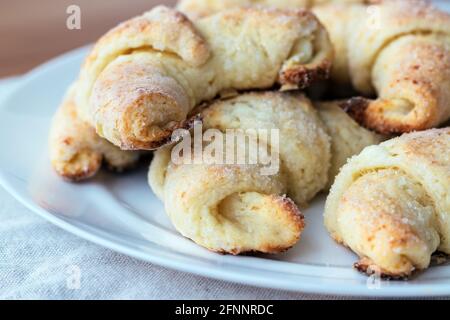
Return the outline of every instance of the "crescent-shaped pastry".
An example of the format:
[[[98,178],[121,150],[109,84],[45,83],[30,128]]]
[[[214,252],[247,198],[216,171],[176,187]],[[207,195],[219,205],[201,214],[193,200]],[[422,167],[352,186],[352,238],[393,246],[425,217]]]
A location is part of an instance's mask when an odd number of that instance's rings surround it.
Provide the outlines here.
[[[328,175],[328,181],[326,187],[323,191],[329,190],[340,170],[352,156],[360,153],[365,147],[378,144],[385,140],[385,136],[379,135],[361,126],[348,115],[344,110],[349,100],[341,100],[343,101],[321,102],[314,102],[314,106],[318,111],[320,117],[325,126],[331,142],[331,150],[332,156],[330,160],[330,167]]]
[[[72,86],[68,91],[65,98],[52,121],[49,140],[50,158],[53,167],[58,174],[69,181],[78,181],[89,178],[96,174],[104,161],[109,169],[116,171],[122,171],[135,165],[139,158],[139,153],[121,150],[107,141],[99,137],[91,126],[79,118],[78,111],[73,98],[75,86]]]
[[[336,52],[336,59],[331,78],[341,85],[352,84],[355,89],[366,96],[377,95],[378,100],[358,99],[349,109],[364,125],[383,133],[399,133],[432,128],[445,123],[450,117],[450,32],[450,15],[438,10],[426,1],[410,0],[382,0],[370,6],[358,4],[349,5],[335,4],[317,7],[314,11],[329,30]]]
[[[333,56],[333,50],[326,31],[314,15],[306,11],[290,11],[255,9],[235,9],[192,22],[178,11],[160,6],[139,17],[130,20],[113,29],[98,41],[82,68],[76,92],[76,101],[83,119],[92,125],[99,135],[123,149],[131,150],[142,149],[155,149],[169,142],[171,134],[175,129],[187,126],[186,120],[191,110],[202,102],[212,99],[220,93],[241,90],[269,88],[277,84],[286,88],[305,88],[315,81],[327,78]]]
[[[235,254],[251,251],[274,253],[286,250],[297,242],[303,227],[303,219],[297,206],[305,206],[319,192],[325,188],[334,174],[339,161],[358,152],[370,143],[378,143],[381,138],[360,127],[335,104],[323,104],[318,113],[308,99],[298,94],[268,92],[246,94],[231,99],[215,102],[202,112],[204,129],[214,129],[220,133],[244,131],[278,156],[278,169],[269,175],[262,172],[264,166],[261,162],[240,164],[216,164],[204,160],[197,163],[174,163],[170,146],[156,152],[149,173],[149,182],[154,192],[164,201],[166,211],[178,231],[188,238],[213,251]],[[224,148],[226,159],[230,154],[235,155],[250,149],[247,144],[238,144],[232,148]],[[259,132],[259,130],[279,130],[279,141],[274,141]],[[226,139],[226,135],[219,135],[217,139]]]
[[[326,203],[325,216],[325,225],[335,240],[349,247],[362,258],[355,267],[370,274],[374,273],[396,278],[409,276],[416,270],[426,269],[430,263],[431,255],[437,250],[450,255],[450,128],[445,128],[407,134],[379,145],[366,148],[361,154],[351,159],[344,167],[336,179]]]
[[[331,1],[243,1],[185,0],[180,3],[179,8],[191,15],[209,15],[226,6],[268,5],[282,8],[300,6],[313,6],[313,11],[329,31],[335,50],[335,60],[333,64],[332,77],[338,92],[349,92],[346,87],[350,87],[366,97],[378,96],[375,100],[366,98],[354,99],[347,109],[360,123],[381,133],[401,133],[438,127],[450,119],[450,42],[450,15],[436,9],[428,1],[418,0]]]

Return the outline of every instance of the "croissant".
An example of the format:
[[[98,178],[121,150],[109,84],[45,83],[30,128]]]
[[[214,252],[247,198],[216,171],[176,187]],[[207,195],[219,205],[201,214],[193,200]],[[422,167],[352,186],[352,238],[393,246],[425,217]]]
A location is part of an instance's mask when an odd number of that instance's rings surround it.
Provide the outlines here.
[[[328,191],[333,183],[335,178],[338,174],[342,166],[346,164],[347,160],[353,156],[360,153],[365,147],[378,144],[385,140],[385,136],[377,134],[362,127],[349,116],[344,110],[349,102],[348,100],[340,100],[342,101],[322,102],[315,102],[314,106],[317,110],[320,118],[325,125],[328,134],[331,140],[331,152],[332,156],[330,160],[330,167],[326,186],[322,191]]]
[[[437,10],[425,1],[409,0],[383,0],[369,7],[359,4],[348,5],[336,4],[317,7],[314,11],[329,30],[336,52],[336,59],[332,77],[337,83],[345,85],[351,83],[355,89],[366,96],[378,94],[377,100],[363,99],[355,100],[353,107],[349,109],[364,125],[383,133],[400,133],[433,128],[446,122],[450,117],[450,31],[450,15]]]
[[[98,136],[93,128],[88,124],[79,118],[78,109],[74,101],[74,94],[75,86],[72,85],[52,121],[49,140],[50,158],[52,165],[57,173],[61,176],[70,181],[79,181],[91,177],[97,173],[104,161],[111,170],[122,171],[135,165],[139,158],[139,153],[127,151],[123,151]]]
[[[414,271],[426,269],[430,264],[431,255],[437,250],[450,255],[450,128],[445,128],[407,134],[379,145],[366,148],[361,154],[351,159],[338,176],[327,200],[325,211],[325,225],[335,240],[349,247],[362,258],[355,266],[360,270],[370,274],[377,273],[387,277],[402,278],[411,276]]]
[[[175,226],[184,236],[209,249],[218,252],[236,254],[252,251],[271,253],[283,251],[291,247],[298,241],[304,225],[303,219],[297,206],[303,206],[325,187],[342,159],[357,153],[366,146],[380,141],[378,136],[360,127],[335,104],[322,104],[319,114],[309,100],[300,94],[273,92],[245,94],[231,99],[214,102],[202,112],[204,130],[214,129],[224,133],[228,130],[235,132],[250,131],[249,135],[277,156],[279,163],[278,169],[268,174],[262,174],[264,163],[227,164],[213,163],[204,159],[198,163],[177,163],[172,161],[173,153],[179,154],[177,147],[167,147],[156,151],[149,173],[149,183],[156,195],[164,201],[166,211]],[[240,143],[232,148],[224,148],[226,157],[251,149],[246,144]],[[260,129],[279,129],[279,141],[258,133]],[[217,139],[226,139],[221,135]]]
[[[76,102],[80,109],[80,116],[94,127],[100,136],[125,150],[154,149],[168,143],[174,129],[189,127],[190,122],[185,122],[191,110],[203,101],[210,100],[220,93],[228,95],[231,91],[268,88],[278,84],[286,88],[305,88],[315,81],[327,77],[333,56],[333,50],[326,31],[312,13],[304,11],[289,11],[254,9],[236,9],[192,22],[178,11],[159,6],[141,16],[121,24],[100,39],[82,67],[76,92]]]
[[[362,0],[179,0],[177,6],[177,7],[181,12],[185,13],[190,17],[195,19],[201,17],[203,17],[235,7],[241,7],[260,6],[273,7],[287,9],[293,9],[304,8],[309,9],[315,6],[330,3],[363,3],[368,1]]]
[[[331,77],[342,93],[345,87],[350,86],[365,97],[378,96],[377,100],[365,99],[354,99],[347,111],[365,126],[383,133],[401,133],[438,127],[450,119],[450,32],[450,15],[434,8],[430,3],[420,0],[377,0],[375,1],[356,1],[352,4],[339,1],[328,1],[329,4],[314,6],[313,11],[328,30],[336,53]],[[181,1],[180,8],[195,16],[196,8],[200,8],[201,15],[211,14],[219,8],[214,1],[202,0]],[[224,6],[259,4],[283,7],[295,5],[295,1],[259,1],[237,2],[230,0],[219,2]],[[306,5],[307,1],[297,1],[300,6]]]

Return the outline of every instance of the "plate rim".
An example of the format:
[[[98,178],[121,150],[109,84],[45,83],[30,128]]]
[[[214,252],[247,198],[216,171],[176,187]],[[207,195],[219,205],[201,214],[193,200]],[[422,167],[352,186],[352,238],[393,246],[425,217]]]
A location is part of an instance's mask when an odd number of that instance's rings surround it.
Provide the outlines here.
[[[0,184],[4,189],[29,210],[62,229],[90,242],[131,257],[171,269],[224,281],[264,288],[330,296],[353,297],[375,297],[379,298],[410,297],[441,297],[450,295],[450,284],[446,284],[430,287],[430,285],[413,283],[407,286],[391,286],[376,290],[371,290],[364,286],[358,284],[345,286],[335,284],[331,285],[323,285],[310,280],[302,284],[276,283],[272,280],[267,279],[264,275],[253,275],[249,274],[254,267],[235,266],[248,269],[243,272],[228,271],[224,268],[218,270],[201,265],[185,264],[181,261],[183,257],[174,260],[163,257],[160,248],[151,248],[152,254],[140,252],[123,244],[117,243],[112,240],[90,232],[61,218],[42,208],[32,200],[13,186],[2,168],[0,168]],[[70,63],[71,59],[76,60],[85,55],[91,44],[67,52],[52,59],[42,64],[20,77],[15,85],[0,101],[0,114],[8,103],[20,90],[24,86],[32,84],[35,78],[41,76],[50,69],[60,67]],[[311,275],[299,275],[294,276],[301,278],[311,279]],[[172,250],[171,255],[180,256],[178,252]],[[195,256],[189,258],[195,260]],[[264,269],[265,273],[270,272]],[[342,281],[345,279],[336,279]],[[433,289],[424,291],[424,289]]]

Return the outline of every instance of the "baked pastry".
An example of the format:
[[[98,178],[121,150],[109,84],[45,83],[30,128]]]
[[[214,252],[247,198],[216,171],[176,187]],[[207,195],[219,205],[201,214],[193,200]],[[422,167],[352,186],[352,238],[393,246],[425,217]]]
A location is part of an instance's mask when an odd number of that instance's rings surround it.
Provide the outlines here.
[[[164,202],[167,213],[178,231],[188,238],[213,251],[236,254],[252,251],[274,253],[286,250],[297,242],[304,225],[303,219],[297,207],[305,206],[319,192],[325,188],[339,161],[345,157],[340,152],[351,156],[369,144],[380,142],[379,137],[360,127],[336,105],[324,104],[318,113],[309,100],[300,94],[266,92],[245,94],[231,99],[215,102],[202,112],[204,130],[212,129],[224,133],[231,129],[235,132],[245,132],[246,137],[258,142],[259,148],[263,147],[278,165],[270,174],[263,174],[262,170],[268,164],[261,161],[250,162],[249,145],[241,142],[230,148],[223,148],[226,155],[219,159],[225,163],[231,154],[233,159],[237,159],[236,155],[242,153],[247,156],[245,162],[238,164],[221,164],[204,158],[198,163],[174,162],[172,156],[181,153],[177,146],[164,148],[156,151],[149,173],[149,181],[153,190]],[[270,140],[262,130],[278,130],[279,141],[271,136]],[[219,134],[215,139],[226,140],[226,136]],[[188,152],[181,152],[189,159]],[[210,143],[205,142],[204,151]],[[334,134],[331,140],[328,131]],[[331,158],[336,159],[332,167]],[[337,153],[333,158],[332,151]],[[322,122],[320,115],[326,120]]]
[[[109,169],[116,171],[122,171],[135,165],[139,158],[139,153],[127,151],[123,151],[97,135],[94,128],[79,118],[78,111],[73,98],[75,86],[72,86],[69,90],[60,107],[54,117],[51,126],[49,143],[50,155],[50,159],[53,167],[60,176],[70,181],[78,181],[92,177],[100,168],[103,162],[107,165]]]
[[[207,16],[212,14],[226,10],[230,8],[239,7],[262,6],[286,9],[297,9],[302,8],[309,9],[315,6],[330,3],[364,3],[366,0],[180,0],[178,3],[177,8],[184,13],[185,13],[190,17],[194,19]]]
[[[347,110],[365,126],[383,133],[401,133],[432,128],[441,125],[450,119],[450,42],[450,15],[436,9],[428,1],[418,0],[375,0],[373,1],[355,1],[351,4],[344,1],[317,1],[326,4],[314,6],[313,11],[329,31],[336,53],[333,65],[332,78],[338,86],[338,91],[343,92],[342,88],[351,86],[366,97],[378,96],[377,100],[365,99],[354,99]],[[181,2],[179,7],[194,16],[197,9],[200,15],[211,14],[223,6],[260,5],[268,5],[280,7],[292,7],[296,2],[300,5],[310,4],[310,1],[237,1],[187,0]]]
[[[76,92],[76,101],[82,117],[96,129],[97,133],[122,149],[130,150],[158,148],[170,141],[170,136],[175,129],[189,126],[186,120],[190,111],[200,103],[213,98],[220,93],[227,94],[231,91],[268,88],[277,84],[287,88],[306,88],[316,80],[327,78],[333,56],[333,50],[326,31],[312,13],[305,11],[290,11],[255,9],[235,9],[192,22],[181,13],[163,6],[159,6],[141,16],[121,24],[100,39],[82,67]]]
[[[383,133],[399,133],[432,128],[444,123],[450,118],[450,32],[450,15],[435,9],[429,2],[414,0],[381,0],[369,7],[359,4],[348,5],[336,4],[317,7],[314,11],[329,30],[336,52],[336,59],[332,78],[340,84],[346,85],[351,83],[356,90],[366,96],[379,95],[377,100],[355,99],[353,108],[349,109],[364,125]]]
[[[360,153],[365,147],[372,145],[376,145],[386,139],[386,137],[375,133],[362,127],[355,121],[344,111],[350,100],[340,100],[342,101],[322,102],[314,102],[314,106],[318,111],[320,117],[325,126],[331,142],[331,152],[332,156],[330,160],[330,168],[328,172],[328,179],[327,184],[323,191],[328,191],[333,183],[335,178],[338,174],[342,166],[346,164],[347,160],[353,156]]]
[[[423,270],[429,266],[431,255],[437,250],[450,255],[450,127],[406,134],[398,138],[385,142],[380,145],[368,147],[359,155],[351,159],[338,176],[326,203],[325,216],[325,225],[334,239],[350,248],[360,256],[361,260],[356,264],[357,268],[370,274],[377,273],[383,276],[397,278],[410,276],[415,270]]]

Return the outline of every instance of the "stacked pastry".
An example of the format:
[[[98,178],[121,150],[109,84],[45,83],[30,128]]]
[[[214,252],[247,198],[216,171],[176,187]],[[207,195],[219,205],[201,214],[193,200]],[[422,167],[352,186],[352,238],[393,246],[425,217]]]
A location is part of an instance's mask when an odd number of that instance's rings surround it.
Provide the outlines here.
[[[277,86],[293,88],[306,88],[314,82],[328,77],[333,55],[333,50],[326,31],[314,15],[306,11],[289,11],[254,9],[235,9],[192,22],[178,11],[164,7],[157,7],[141,16],[121,24],[109,32],[99,40],[83,65],[78,79],[70,91],[52,128],[52,161],[60,174],[70,179],[90,177],[97,171],[99,159],[105,159],[110,166],[122,168],[134,159],[121,150],[153,150],[169,143],[174,129],[191,127],[190,113],[198,105],[213,98],[222,93],[228,94],[240,90],[265,89]],[[83,136],[92,128],[102,138],[116,146],[99,147],[96,138]],[[73,125],[79,121],[84,125]]]
[[[340,0],[235,1],[231,0],[181,0],[177,10],[161,6],[119,25],[100,39],[88,57],[53,121],[50,137],[51,163],[62,177],[74,181],[92,177],[105,162],[112,169],[123,170],[135,164],[143,151],[155,150],[149,173],[149,182],[154,192],[164,202],[167,215],[182,235],[215,252],[238,254],[248,252],[279,253],[298,243],[305,224],[301,211],[320,191],[327,191],[334,182],[326,207],[325,223],[333,238],[355,251],[362,258],[356,267],[368,273],[378,272],[391,277],[408,277],[414,270],[427,268],[432,254],[438,250],[450,254],[450,207],[448,189],[450,182],[450,133],[448,129],[434,129],[450,119],[450,16],[419,0]],[[278,159],[276,170],[264,173],[266,162],[253,158],[247,143],[221,148],[227,159],[243,153],[244,163],[218,162],[216,153],[199,161],[174,161],[180,153],[190,160],[198,151],[194,139],[199,130],[203,137],[213,132],[214,139],[202,139],[200,147],[206,150],[214,144],[224,146],[228,131],[238,132],[237,139],[254,141],[270,157]],[[355,96],[329,102],[311,101],[300,91],[318,84],[330,86],[330,92],[354,92]],[[386,136],[411,132],[425,129],[380,144]],[[269,139],[260,132],[275,130],[278,139]]]
[[[400,133],[433,128],[446,122],[450,117],[450,93],[448,89],[450,85],[450,26],[449,15],[434,8],[427,1],[419,0],[347,0],[325,0],[307,1],[303,0],[281,1],[255,1],[250,0],[241,2],[247,5],[264,5],[288,8],[295,4],[302,6],[313,6],[313,11],[327,28],[335,50],[335,58],[331,77],[334,86],[344,87],[350,86],[365,97],[378,96],[375,100],[366,98],[354,99],[353,104],[349,106],[349,111],[365,125],[380,132],[389,133]],[[220,8],[218,4],[228,7],[238,4],[233,0],[216,1],[212,0],[182,0],[179,5],[192,16],[204,16],[215,13]]]
[[[335,104],[319,104],[318,111],[306,97],[293,93],[266,92],[243,94],[233,98],[212,103],[202,114],[204,130],[217,129],[224,133],[227,129],[254,130],[254,138],[270,145],[268,149],[274,149],[273,141],[260,136],[258,129],[275,129],[279,131],[279,149],[280,168],[273,174],[264,174],[261,163],[241,165],[224,165],[206,162],[199,164],[171,162],[171,146],[155,152],[155,158],[150,168],[149,180],[153,190],[165,203],[166,210],[177,228],[183,235],[212,250],[234,254],[251,251],[274,253],[286,250],[297,242],[304,225],[298,206],[303,207],[319,192],[324,190],[348,157],[358,153],[366,146],[380,142],[380,137],[359,126]],[[245,148],[246,144],[239,144],[236,148]],[[240,151],[225,149],[233,154]],[[220,135],[219,139],[225,139],[226,135]]]
[[[335,49],[335,57],[331,78],[332,85],[340,91],[348,92],[348,87],[365,96],[352,98],[344,106],[345,110],[363,125],[382,133],[403,133],[434,128],[446,123],[450,117],[449,89],[450,71],[450,16],[434,9],[425,1],[382,0],[378,1],[347,1],[356,2],[350,5],[340,1],[241,1],[244,6],[259,5],[289,7],[294,4],[311,8],[327,28]],[[450,182],[449,139],[448,128],[406,135],[377,147],[369,148],[349,163],[338,177],[327,202],[325,217],[326,227],[337,241],[349,247],[362,258],[356,266],[359,270],[394,278],[410,276],[415,270],[428,268],[432,254],[437,250],[449,254],[448,240],[450,228],[448,224],[448,191]],[[191,17],[205,16],[236,4],[233,0],[207,1],[184,0],[179,4]],[[386,150],[396,149],[392,154]],[[418,173],[428,175],[422,178]]]

